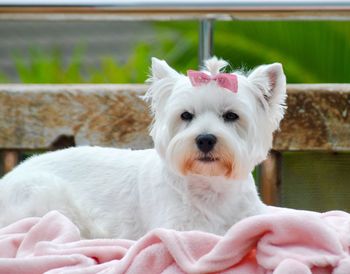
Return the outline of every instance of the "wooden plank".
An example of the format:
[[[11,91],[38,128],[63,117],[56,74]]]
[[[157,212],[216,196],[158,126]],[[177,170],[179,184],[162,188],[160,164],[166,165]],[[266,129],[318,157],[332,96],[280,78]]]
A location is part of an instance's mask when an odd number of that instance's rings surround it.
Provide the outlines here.
[[[13,169],[19,162],[19,151],[13,150],[3,150],[2,153],[3,167],[2,169],[4,174],[5,174]]]
[[[331,151],[350,151],[350,84],[316,84],[314,85],[288,85],[287,113],[281,123],[281,130],[276,135],[274,141],[274,149],[280,151],[297,151],[308,150]]]
[[[77,145],[93,145],[141,148],[147,148],[152,146],[152,141],[148,134],[148,129],[151,119],[147,106],[140,97],[148,87],[144,85],[0,85],[0,116],[5,118],[0,120],[0,148],[11,149],[51,149],[53,144],[63,136]],[[276,134],[274,142],[274,149],[278,151],[318,151],[350,151],[350,84],[330,84],[328,85],[288,85],[288,107],[286,115],[281,125],[281,131]]]
[[[281,153],[275,151],[271,151],[267,159],[261,164],[260,169],[260,176],[259,180],[260,184],[262,200],[263,200],[265,204],[272,205],[279,205],[280,199],[280,195],[281,175],[281,170],[282,162],[281,164],[282,157]]]
[[[0,116],[5,118],[0,120],[0,148],[21,149],[51,149],[59,140],[63,138],[77,145],[94,145],[140,148],[151,147],[152,141],[148,134],[148,127],[151,121],[148,111],[148,107],[140,97],[147,88],[143,85],[0,85]]]

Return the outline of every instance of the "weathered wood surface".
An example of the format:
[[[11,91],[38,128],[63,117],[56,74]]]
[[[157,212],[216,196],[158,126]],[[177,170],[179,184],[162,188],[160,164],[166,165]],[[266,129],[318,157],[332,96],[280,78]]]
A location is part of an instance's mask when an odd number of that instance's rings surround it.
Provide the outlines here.
[[[152,147],[152,142],[148,134],[148,127],[151,121],[149,114],[148,107],[140,97],[146,89],[146,85],[0,85],[0,149],[51,149],[60,137],[69,138],[74,137],[75,145],[95,145],[140,148]],[[288,110],[274,141],[274,149],[278,151],[322,150],[331,151],[350,151],[350,84],[327,84],[323,85],[288,85]]]
[[[288,85],[287,112],[281,124],[281,130],[276,135],[274,141],[274,149],[280,151],[320,150],[323,151],[350,151],[350,84],[316,84],[314,85]]]
[[[52,145],[61,137],[73,136],[76,145],[96,145],[141,148],[150,147],[152,143],[148,135],[148,127],[151,121],[148,112],[148,107],[139,97],[147,88],[143,85],[0,85],[0,134],[0,148],[31,149],[51,149]]]

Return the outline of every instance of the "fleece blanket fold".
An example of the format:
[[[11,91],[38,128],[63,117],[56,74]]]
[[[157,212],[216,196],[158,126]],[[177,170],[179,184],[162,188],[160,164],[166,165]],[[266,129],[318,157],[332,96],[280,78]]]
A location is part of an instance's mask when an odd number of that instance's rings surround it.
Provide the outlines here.
[[[231,273],[243,274],[247,273],[300,274],[319,273],[350,274],[350,214],[340,211],[321,213],[275,208],[270,207],[270,213],[245,219],[234,225],[224,237],[197,231],[182,232],[164,229],[153,230],[137,241],[118,239],[106,239],[82,240],[76,226],[69,219],[54,210],[41,218],[29,218],[21,220],[0,230],[0,273],[51,273],[131,273],[171,274],[176,273]]]

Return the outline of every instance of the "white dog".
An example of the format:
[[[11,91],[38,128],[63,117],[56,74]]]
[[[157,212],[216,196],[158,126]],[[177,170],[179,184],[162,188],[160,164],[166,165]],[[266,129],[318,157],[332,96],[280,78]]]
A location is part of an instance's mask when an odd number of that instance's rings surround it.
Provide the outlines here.
[[[137,239],[153,228],[161,227],[182,230],[200,230],[222,235],[235,223],[245,217],[262,213],[266,207],[259,199],[251,172],[255,166],[265,159],[272,144],[272,136],[283,116],[286,93],[286,79],[281,65],[277,63],[258,67],[247,76],[238,72],[229,74],[219,72],[228,64],[214,57],[206,62],[206,69],[201,72],[189,71],[187,76],[179,74],[164,61],[153,58],[151,84],[145,97],[150,100],[154,121],[150,132],[156,148],[137,151],[97,147],[83,147],[71,148],[30,158],[0,180],[0,227],[27,216],[41,216],[51,210],[58,210],[70,218],[80,229],[84,238],[111,237]]]

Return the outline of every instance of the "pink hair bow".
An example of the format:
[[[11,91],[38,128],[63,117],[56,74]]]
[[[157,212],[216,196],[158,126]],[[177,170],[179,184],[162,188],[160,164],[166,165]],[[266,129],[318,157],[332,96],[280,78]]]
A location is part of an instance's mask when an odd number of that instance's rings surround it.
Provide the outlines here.
[[[216,82],[220,87],[225,88],[232,91],[232,92],[237,93],[238,86],[237,77],[236,75],[232,74],[224,73],[220,73],[214,76],[212,76],[200,71],[189,70],[188,69],[187,74],[193,86],[200,86],[206,84],[207,84],[211,81],[216,81]]]

